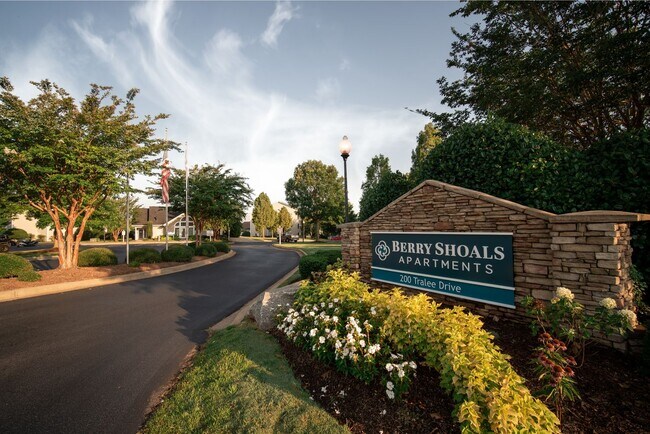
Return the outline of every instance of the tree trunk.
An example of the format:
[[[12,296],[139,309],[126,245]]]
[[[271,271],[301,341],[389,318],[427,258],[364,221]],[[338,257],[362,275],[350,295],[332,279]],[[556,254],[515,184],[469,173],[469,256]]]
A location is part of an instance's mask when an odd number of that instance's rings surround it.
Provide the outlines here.
[[[201,221],[195,218],[194,225],[195,223],[195,244],[197,247],[201,245],[201,238],[202,238],[200,234],[202,234],[204,225]],[[187,234],[189,240],[189,231]],[[190,228],[186,228],[187,231]]]
[[[317,220],[315,222],[315,241],[318,242],[319,240],[319,236],[320,222],[321,221]]]

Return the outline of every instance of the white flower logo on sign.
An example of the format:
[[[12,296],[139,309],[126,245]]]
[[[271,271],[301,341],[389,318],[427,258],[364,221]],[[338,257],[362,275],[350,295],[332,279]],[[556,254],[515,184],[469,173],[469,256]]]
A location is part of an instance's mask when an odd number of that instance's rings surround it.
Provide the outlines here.
[[[375,249],[375,253],[376,253],[380,260],[384,261],[389,255],[390,253],[390,249],[386,242],[382,240],[377,245]]]

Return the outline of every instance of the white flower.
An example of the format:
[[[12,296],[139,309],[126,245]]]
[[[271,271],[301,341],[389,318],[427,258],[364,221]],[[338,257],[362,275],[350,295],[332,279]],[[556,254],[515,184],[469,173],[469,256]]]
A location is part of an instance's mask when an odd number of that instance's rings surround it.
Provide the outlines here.
[[[623,309],[618,312],[618,313],[625,318],[625,319],[627,323],[627,327],[631,330],[637,325],[637,318],[636,314],[632,311],[627,309]]]
[[[338,303],[339,301],[339,299],[338,298],[334,298],[333,301],[334,303]]]
[[[393,369],[393,364],[388,363],[387,365],[386,363],[385,369],[389,372],[391,372]]]
[[[394,388],[394,384],[390,381],[389,380],[386,384],[386,388],[389,390],[393,390]]]
[[[376,344],[369,346],[368,351],[369,354],[374,354],[380,350],[380,346],[379,344]]]
[[[329,309],[333,308],[333,303],[329,303],[328,306],[328,308],[331,308]]]
[[[335,343],[335,347],[336,349],[340,349],[342,346],[341,342],[340,341],[336,341]]]
[[[610,298],[604,298],[599,302],[600,306],[610,310],[616,308],[616,302],[614,299]]]
[[[569,300],[573,300],[574,299],[574,295],[571,291],[571,290],[565,287],[560,287],[556,288],[556,296],[561,299],[565,298]]]
[[[324,302],[320,302],[322,303],[320,304],[323,309],[325,307],[325,303]]]
[[[338,322],[339,318],[337,316],[333,316],[332,319],[333,322],[336,323]]]
[[[373,305],[373,307],[371,307],[370,311],[373,316],[376,315],[376,309]]]
[[[349,352],[349,350],[347,347],[343,349],[342,354],[344,357],[348,356]]]
[[[402,369],[398,369],[398,376],[399,378],[403,378],[404,376],[405,375],[403,370]]]
[[[361,339],[359,342],[359,344],[363,349],[366,345],[365,340]]]
[[[332,338],[336,338],[338,337],[338,333],[337,330],[332,330],[330,333],[330,337]]]
[[[317,336],[316,335],[316,334],[318,330],[315,328],[314,328],[310,330],[309,335],[311,337]]]
[[[311,317],[314,317],[315,315],[314,311],[310,311],[309,314]]]
[[[325,342],[325,338],[324,336],[320,336],[319,338],[319,342],[320,344],[324,344]]]
[[[395,397],[395,396],[394,392],[390,390],[386,390],[386,393],[389,398],[390,399],[394,399]]]
[[[415,370],[416,368],[417,367],[415,362],[414,361],[410,361],[409,364],[410,367]]]
[[[327,387],[329,386],[325,386],[321,388],[322,393],[326,393],[327,391]]]

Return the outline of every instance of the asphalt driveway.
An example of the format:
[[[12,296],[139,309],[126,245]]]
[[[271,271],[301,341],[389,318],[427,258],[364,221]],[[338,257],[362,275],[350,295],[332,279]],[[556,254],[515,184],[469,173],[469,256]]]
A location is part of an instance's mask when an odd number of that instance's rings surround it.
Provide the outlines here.
[[[183,359],[194,346],[204,342],[207,336],[206,328],[229,315],[296,266],[299,256],[294,252],[274,248],[264,243],[249,242],[236,244],[236,257],[208,266],[172,275],[50,296],[0,303],[0,432],[5,433],[134,433],[140,427],[150,401],[176,374]]]

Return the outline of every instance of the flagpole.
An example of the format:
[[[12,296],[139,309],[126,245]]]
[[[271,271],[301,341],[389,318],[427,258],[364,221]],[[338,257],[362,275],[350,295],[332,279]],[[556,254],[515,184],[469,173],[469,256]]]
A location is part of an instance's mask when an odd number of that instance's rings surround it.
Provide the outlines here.
[[[166,201],[165,202],[165,249],[167,252],[168,248],[168,200]],[[165,128],[165,145],[167,145],[168,135],[167,128]],[[164,159],[163,163],[164,165],[168,162]],[[165,155],[163,158],[165,159],[166,155],[166,151],[165,150]]]
[[[126,187],[127,185],[126,192],[126,264],[129,265],[129,243],[130,221],[130,198],[129,191],[130,189],[129,174],[127,169],[126,174]]]
[[[188,202],[188,196],[189,198],[188,189],[188,160],[188,145],[185,141],[185,185],[186,189],[185,200],[185,207],[186,229],[186,237],[185,243],[187,247],[189,240],[189,225]],[[195,244],[196,242],[196,232],[195,234]]]

